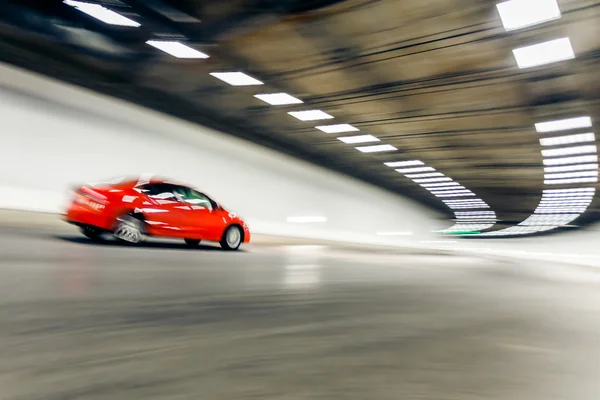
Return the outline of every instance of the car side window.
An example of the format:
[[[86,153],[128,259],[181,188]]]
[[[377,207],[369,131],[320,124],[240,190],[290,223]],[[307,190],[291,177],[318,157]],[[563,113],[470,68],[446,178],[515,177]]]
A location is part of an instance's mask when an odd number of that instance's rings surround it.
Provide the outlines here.
[[[175,186],[168,184],[162,184],[150,184],[142,186],[140,189],[143,193],[154,199],[161,200],[169,200],[176,201],[177,199],[174,190]]]
[[[203,207],[209,210],[213,209],[212,203],[208,197],[197,191],[186,187],[179,187],[178,193],[179,192],[182,200],[191,205]]]

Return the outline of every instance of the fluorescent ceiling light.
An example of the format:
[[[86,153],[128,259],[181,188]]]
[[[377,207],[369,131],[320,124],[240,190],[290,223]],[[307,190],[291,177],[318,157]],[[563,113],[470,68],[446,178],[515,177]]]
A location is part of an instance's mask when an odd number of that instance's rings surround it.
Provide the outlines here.
[[[590,193],[591,194],[569,195],[563,195],[557,194],[545,195],[542,197],[542,201],[545,200],[558,200],[562,201],[573,200],[579,201],[577,200],[583,200],[592,199],[595,195]]]
[[[440,177],[444,176],[444,174],[437,172],[432,172],[432,173],[412,174],[407,174],[406,177],[409,178],[419,178],[436,177]]]
[[[316,126],[316,128],[324,132],[325,133],[341,133],[348,132],[359,131],[359,129],[349,124],[336,124],[334,125],[333,125]]]
[[[598,171],[596,170],[594,171],[573,172],[563,173],[549,174],[545,174],[544,178],[547,179],[554,179],[569,178],[590,177],[597,177],[598,175]]]
[[[320,110],[308,110],[306,111],[288,112],[288,114],[302,121],[324,120],[325,119],[333,119],[334,117]]]
[[[556,184],[562,184],[583,183],[594,183],[598,181],[597,177],[593,177],[595,178],[581,178],[565,179],[549,180],[545,180],[544,183],[549,185]]]
[[[588,155],[586,156],[582,156],[570,157],[551,159],[544,159],[543,161],[544,165],[555,165],[576,164],[592,162],[597,162],[598,160],[597,155]]]
[[[68,0],[64,0],[64,3],[75,8],[80,11],[93,17],[105,23],[112,25],[135,27],[141,26],[141,24],[113,11],[106,8],[100,5],[91,3]]]
[[[438,188],[455,186],[459,186],[459,183],[457,182],[445,182],[441,183],[421,184],[419,185],[427,189],[432,188]]]
[[[366,143],[371,142],[378,142],[381,140],[371,135],[358,135],[356,136],[352,136],[340,137],[337,139],[345,143],[350,144]]]
[[[538,205],[538,208],[548,207],[565,206],[589,206],[591,203],[592,199],[591,199],[587,201],[570,201],[542,202]]]
[[[592,127],[592,122],[590,116],[582,116],[578,117],[558,120],[554,120],[538,123],[535,124],[536,131],[541,133],[548,132],[568,130],[581,128]]]
[[[543,65],[564,60],[573,59],[575,56],[568,37],[552,40],[529,46],[513,49],[514,56],[520,69]]]
[[[241,72],[214,72],[209,74],[210,75],[227,83],[233,86],[246,86],[263,85],[264,83],[252,77]]]
[[[475,196],[475,194],[473,193],[458,193],[454,194],[438,194],[435,196],[440,198],[444,197],[458,197],[471,196]]]
[[[442,194],[447,194],[466,193],[474,193],[469,190],[465,189],[462,189],[458,190],[447,190],[442,192],[432,191],[431,193],[435,195]]]
[[[431,172],[436,171],[435,168],[429,167],[415,167],[417,168],[412,168],[396,169],[397,172],[405,174],[410,173],[427,172]]]
[[[574,171],[593,170],[598,169],[598,164],[594,163],[589,163],[591,164],[572,165],[568,166],[550,167],[545,167],[544,170],[545,174],[546,173],[567,172]]]
[[[557,19],[561,17],[561,13],[556,0],[509,0],[496,5],[499,12],[505,30],[509,31],[526,27]]]
[[[586,208],[572,209],[573,208],[566,209],[562,208],[558,208],[556,209],[536,209],[534,212],[538,214],[548,214],[569,213],[575,212],[579,213],[584,213],[586,210]]]
[[[540,143],[542,146],[546,146],[561,145],[578,143],[589,142],[595,142],[595,137],[594,133],[584,133],[582,134],[577,134],[562,136],[555,137],[545,138],[540,139]]]
[[[176,41],[169,41],[149,40],[145,43],[156,48],[177,58],[186,59],[205,59],[210,57],[208,55]]]
[[[595,192],[595,188],[572,188],[570,189],[544,189],[543,192],[544,194],[557,193],[570,193],[591,192]]]
[[[449,187],[440,187],[426,188],[426,190],[431,191],[438,191],[457,190],[468,190],[463,186],[451,186]]]
[[[303,101],[290,95],[286,93],[274,93],[270,94],[260,94],[253,96],[271,105],[281,105],[298,104],[303,103]]]
[[[376,234],[379,236],[409,236],[413,234],[412,232],[408,231],[385,231],[381,232],[377,232]]]
[[[481,205],[477,204],[474,203],[472,206],[468,206],[460,205],[462,206],[456,205],[448,205],[449,208],[454,209],[483,209],[490,208],[489,206],[485,204]]]
[[[476,211],[472,212],[455,212],[456,217],[463,216],[484,215],[492,215],[495,217],[496,215],[494,211]]]
[[[589,153],[596,153],[597,149],[596,145],[587,145],[583,146],[577,146],[565,148],[556,149],[552,149],[542,150],[541,154],[545,157],[563,156],[570,155]]]
[[[452,181],[452,179],[447,177],[443,177],[441,178],[434,178],[418,179],[414,179],[412,180],[416,183],[420,183],[447,182]]]
[[[479,199],[466,199],[464,200],[443,200],[443,202],[448,203],[456,203],[473,202],[483,202],[483,200]]]
[[[383,152],[391,151],[395,151],[398,149],[393,146],[389,145],[376,145],[374,146],[373,146],[356,147],[356,149],[364,153]]]
[[[388,162],[384,163],[384,164],[389,167],[399,167],[416,166],[423,165],[425,164],[421,161],[417,160],[412,160],[408,161]]]
[[[287,222],[294,223],[311,223],[326,222],[327,218],[320,216],[299,216],[295,217],[287,217]]]

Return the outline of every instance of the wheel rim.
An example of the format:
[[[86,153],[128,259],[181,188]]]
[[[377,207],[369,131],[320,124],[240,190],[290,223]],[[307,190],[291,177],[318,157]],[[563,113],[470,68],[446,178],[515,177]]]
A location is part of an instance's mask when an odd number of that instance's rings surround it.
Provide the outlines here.
[[[131,243],[139,243],[142,239],[142,234],[141,229],[137,220],[134,220],[127,218],[117,220],[119,221],[116,231],[115,229],[114,236],[121,240]]]
[[[229,229],[226,235],[226,241],[229,247],[235,248],[235,247],[239,246],[241,239],[241,234],[238,228],[233,227]]]

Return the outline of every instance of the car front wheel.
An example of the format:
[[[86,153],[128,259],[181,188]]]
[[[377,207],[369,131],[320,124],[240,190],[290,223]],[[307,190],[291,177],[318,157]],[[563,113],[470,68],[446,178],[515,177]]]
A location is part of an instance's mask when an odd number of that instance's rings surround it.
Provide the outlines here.
[[[242,232],[240,227],[235,225],[229,227],[225,232],[221,241],[220,242],[221,247],[226,250],[237,250],[240,246],[242,242]]]

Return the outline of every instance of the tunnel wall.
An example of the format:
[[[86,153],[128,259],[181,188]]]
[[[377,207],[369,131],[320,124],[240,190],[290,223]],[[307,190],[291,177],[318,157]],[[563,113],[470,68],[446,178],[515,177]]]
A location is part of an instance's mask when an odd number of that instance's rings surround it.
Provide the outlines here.
[[[417,203],[365,183],[207,128],[179,120],[165,115],[4,64],[0,64],[0,120],[2,124],[2,145],[0,149],[0,208],[50,212],[61,212],[66,204],[70,185],[127,175],[151,173],[174,178],[200,188],[213,196],[225,206],[246,218],[253,231],[257,233],[370,243],[394,244],[427,240],[436,216]],[[322,216],[328,218],[326,223],[296,224],[285,222],[288,216]],[[379,231],[411,231],[413,236],[383,237],[375,234]]]

